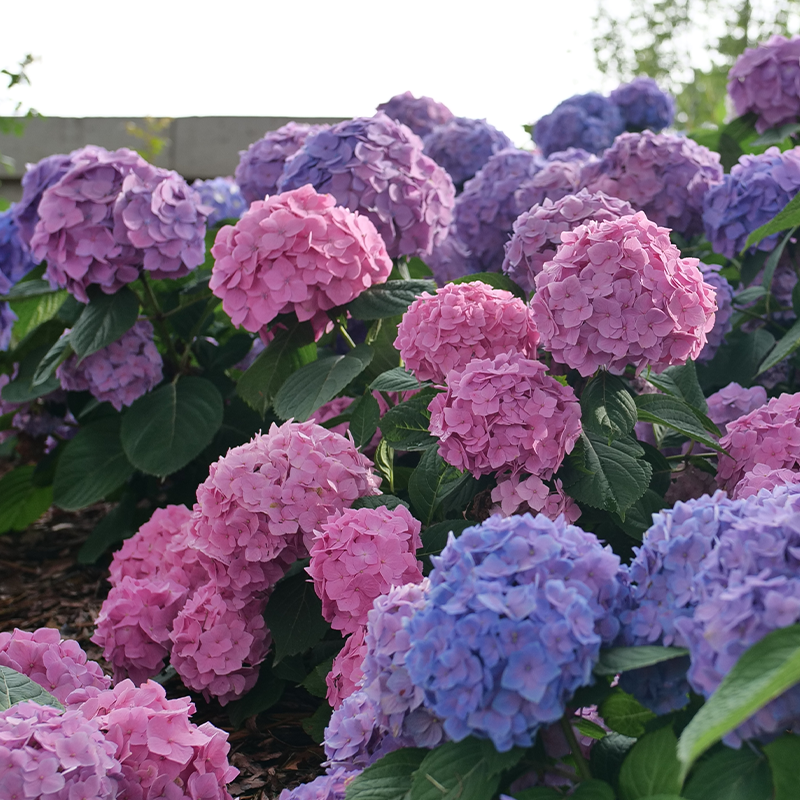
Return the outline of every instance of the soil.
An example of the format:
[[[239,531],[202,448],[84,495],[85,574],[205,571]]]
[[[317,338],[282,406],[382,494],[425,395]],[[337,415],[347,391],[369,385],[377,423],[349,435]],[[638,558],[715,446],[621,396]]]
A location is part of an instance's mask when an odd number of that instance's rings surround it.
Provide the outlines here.
[[[109,559],[96,565],[78,565],[77,553],[91,530],[107,511],[107,506],[100,505],[75,513],[69,513],[53,508],[26,532],[0,535],[0,630],[7,631],[18,628],[30,631],[44,626],[58,629],[64,638],[77,640],[92,660],[97,660],[110,675],[111,670],[103,660],[100,649],[91,642],[94,620],[110,587],[107,581]],[[207,720],[228,733],[231,746],[229,761],[240,770],[240,775],[228,788],[231,795],[246,800],[273,800],[284,789],[312,780],[322,772],[323,751],[304,731],[301,723],[315,711],[315,705],[302,689],[286,691],[281,701],[270,710],[247,720],[239,730],[232,726],[224,709],[188,692],[178,679],[174,678],[164,683],[170,697],[191,695],[198,709],[192,720],[199,724]]]

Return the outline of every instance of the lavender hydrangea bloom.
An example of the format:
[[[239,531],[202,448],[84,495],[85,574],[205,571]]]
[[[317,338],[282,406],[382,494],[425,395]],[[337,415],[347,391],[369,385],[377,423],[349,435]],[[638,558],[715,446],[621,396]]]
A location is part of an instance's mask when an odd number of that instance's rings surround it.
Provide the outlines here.
[[[568,150],[554,153],[543,163],[538,171],[520,185],[515,196],[518,207],[524,211],[530,209],[535,205],[541,205],[547,200],[556,201],[569,195],[574,195],[584,187],[583,174],[586,166],[596,162],[597,158],[584,150],[573,148]]]
[[[618,106],[622,115],[624,126],[627,131],[639,132],[647,129],[657,132],[671,125],[675,115],[675,100],[672,95],[660,89],[655,80],[649,77],[639,76],[629,83],[621,85],[611,92],[609,99]]]
[[[731,259],[744,248],[748,235],[774,217],[800,190],[800,146],[783,153],[776,147],[771,147],[761,155],[742,155],[729,173],[722,177],[722,182],[709,188],[703,199],[703,221],[706,234],[716,252]],[[770,251],[776,248],[780,235],[776,234],[762,240],[756,247],[764,251]]]
[[[342,767],[331,770],[326,774],[320,776],[308,783],[300,785],[292,789],[283,789],[277,800],[345,800],[346,787],[360,772],[360,770],[350,771]]]
[[[602,642],[610,642],[618,632],[617,615],[627,595],[624,567],[610,549],[602,547],[594,535],[566,523],[563,517],[553,522],[543,516],[522,515],[505,518],[495,516],[449,540],[440,557],[435,557],[430,592],[423,607],[412,616],[405,627],[412,642],[404,663],[413,683],[425,691],[425,705],[444,720],[444,731],[456,742],[470,735],[491,739],[498,751],[530,746],[539,726],[560,719],[576,688],[593,683],[592,672]]]
[[[416,98],[409,90],[401,94],[393,96],[390,100],[377,106],[377,111],[382,111],[399,123],[407,126],[416,134],[421,137],[425,136],[438,126],[446,123],[453,119],[453,113],[443,104],[438,102],[427,96]]]
[[[590,192],[601,191],[628,201],[659,226],[670,228],[688,237],[702,231],[703,198],[709,189],[722,181],[723,173],[718,154],[686,137],[670,134],[645,131],[641,133],[622,133],[596,163],[586,165],[582,180]]]
[[[426,257],[425,262],[432,272],[437,283],[441,286],[448,282],[467,275],[471,273],[471,265],[470,252],[459,236],[455,224],[453,224],[446,238],[438,245],[434,247],[430,255]]]
[[[279,181],[278,189],[282,192],[310,184],[318,191],[333,194],[338,204],[365,215],[371,220],[384,240],[391,259],[406,255],[425,256],[445,238],[452,222],[455,191],[452,181],[445,171],[422,152],[422,141],[406,127],[397,123],[381,112],[370,118],[358,118],[341,123],[308,138],[303,146],[287,164]]]
[[[239,187],[231,177],[218,177],[207,180],[196,179],[192,185],[192,189],[198,192],[200,203],[210,209],[207,220],[207,225],[212,227],[227,219],[238,219],[249,206]]]
[[[328,129],[328,125],[313,125],[291,122],[274,131],[270,131],[244,151],[240,151],[240,160],[235,172],[235,179],[248,206],[253,202],[278,193],[277,184],[286,163],[300,148],[309,136]]]
[[[8,302],[0,302],[0,351],[6,351],[10,344],[13,326],[17,319],[16,315],[11,309]]]
[[[469,272],[499,271],[503,262],[505,244],[512,231],[514,220],[530,206],[522,207],[516,196],[518,188],[536,174],[541,164],[539,157],[528,151],[509,149],[492,156],[472,180],[468,181],[455,203],[455,219],[459,237],[471,254],[469,262]]]
[[[149,321],[140,320],[117,341],[86,357],[78,364],[76,356],[71,356],[59,366],[56,373],[63,388],[69,391],[89,391],[98,401],[111,403],[118,412],[125,406],[130,406],[135,400],[155,387],[162,379],[162,359],[153,340],[153,327]]]
[[[569,147],[581,148],[595,154],[600,153],[611,145],[615,137],[624,130],[623,118],[617,105],[598,93],[590,93],[582,95],[576,95],[562,102],[549,114],[541,118],[534,126],[533,139],[546,156]]]
[[[483,119],[475,119],[456,117],[436,128],[424,137],[425,153],[446,170],[457,187],[461,186],[481,169],[491,156],[505,149],[513,147],[511,140],[503,133]]]
[[[746,389],[737,383],[733,382],[707,398],[708,416],[724,434],[729,423],[767,403],[767,393],[763,386],[756,386]]]
[[[696,361],[701,363],[711,361],[724,340],[725,335],[732,329],[732,322],[733,308],[732,303],[733,289],[726,279],[720,274],[718,265],[708,265],[701,262],[698,265],[703,275],[704,282],[712,286],[716,292],[717,310],[715,314],[714,328],[706,334],[707,341]]]
[[[27,244],[23,238],[15,214],[17,206],[15,204],[0,214],[0,294],[6,294],[14,283],[18,281],[28,273],[35,265]]]

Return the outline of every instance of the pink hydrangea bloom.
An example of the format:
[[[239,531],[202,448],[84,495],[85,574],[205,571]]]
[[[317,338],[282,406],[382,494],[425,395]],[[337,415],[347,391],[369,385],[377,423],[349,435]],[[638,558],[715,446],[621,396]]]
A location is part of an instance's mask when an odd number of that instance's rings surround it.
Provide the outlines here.
[[[491,493],[491,498],[496,504],[490,511],[506,517],[526,513],[542,513],[553,521],[562,513],[569,523],[573,523],[581,516],[581,510],[575,501],[564,493],[561,481],[556,479],[552,490],[537,476],[506,475],[500,477],[496,486]]]
[[[167,797],[171,800],[232,800],[224,786],[237,776],[238,770],[228,763],[229,746],[226,733],[207,722],[199,726],[189,721],[196,708],[189,698],[167,699],[164,688],[151,680],[139,688],[127,679],[110,690],[89,695],[77,708],[83,716],[96,722],[105,734],[122,769],[121,796],[133,800]]]
[[[546,199],[518,217],[514,224],[512,238],[505,244],[505,259],[501,269],[529,293],[534,287],[535,276],[541,271],[545,262],[552,259],[561,243],[561,234],[589,221],[604,221],[635,213],[628,202],[600,193],[593,194],[583,188],[575,194],[567,195],[556,201]]]
[[[524,471],[544,479],[551,477],[571,450],[581,431],[579,403],[572,389],[547,375],[545,365],[516,353],[502,353],[491,359],[472,360],[462,371],[452,370],[446,377],[447,391],[434,397],[429,406],[431,413],[430,432],[439,439],[439,453],[445,461],[461,470],[469,470],[475,477],[509,470],[514,474]]]
[[[349,408],[353,401],[352,397],[338,397],[325,403],[313,412],[311,420],[321,425],[343,414]],[[349,422],[345,421],[333,427],[327,429],[343,436],[346,436],[349,429]]]
[[[757,494],[763,489],[771,492],[776,486],[793,485],[800,483],[800,471],[789,469],[770,469],[766,464],[756,464],[752,470],[746,473],[736,485],[731,494],[732,499],[743,499]]]
[[[322,601],[322,613],[335,629],[351,634],[366,625],[368,613],[375,599],[384,594],[393,586],[422,581],[421,563],[415,557],[416,550],[421,547],[420,531],[421,525],[403,505],[391,510],[386,507],[351,509],[332,515],[318,530],[310,552],[310,565],[306,570],[313,579],[315,591]]]
[[[724,434],[729,423],[767,403],[767,392],[763,386],[756,386],[746,389],[742,387],[736,382],[732,382],[722,389],[709,396],[707,400],[708,409],[707,413],[709,417]]]
[[[62,639],[57,629],[41,628],[31,633],[16,628],[11,632],[0,632],[0,664],[22,673],[41,686],[63,704],[67,702],[67,698],[76,690],[88,687],[107,689],[111,682],[96,662],[87,660],[86,654],[75,641]]]
[[[213,292],[223,300],[223,308],[235,325],[254,332],[262,331],[278,314],[295,313],[300,320],[310,320],[318,336],[332,325],[326,311],[347,303],[369,287],[386,281],[393,267],[385,246],[374,225],[367,217],[337,205],[333,195],[319,194],[309,185],[253,203],[235,226],[223,226],[211,251],[215,259],[210,286]]]
[[[118,412],[159,384],[163,376],[163,362],[154,342],[152,324],[145,320],[140,320],[118,340],[86,357],[79,363],[76,355],[71,356],[60,365],[56,372],[63,388],[69,391],[89,391],[98,401],[111,403]]]
[[[507,291],[495,289],[477,280],[473,283],[450,285],[438,289],[435,296],[425,292],[410,305],[398,327],[398,335],[394,345],[400,352],[406,366],[422,381],[443,382],[445,375],[453,369],[462,369],[474,359],[490,359],[502,352],[516,352],[535,359],[539,336],[531,311],[524,302]]]
[[[682,259],[678,250],[670,241],[668,232],[639,213],[600,223],[592,222],[562,234],[562,243],[553,260],[546,263],[536,279],[536,291],[531,306],[543,343],[557,361],[578,370],[585,378],[602,366],[619,375],[629,363],[639,371],[649,365],[656,371],[697,358],[706,342],[706,335],[714,326],[716,305],[714,288],[704,282],[696,259]]]
[[[758,465],[762,465],[770,470],[785,470],[800,471],[800,394],[784,394],[727,424],[727,433],[720,440],[720,446],[731,455],[720,455],[718,465],[717,480],[720,487],[732,493],[740,481]]]
[[[326,677],[327,693],[327,702],[335,709],[361,685],[363,678],[362,666],[367,650],[365,639],[365,628],[360,628],[347,637],[344,647],[334,659],[331,670]]]
[[[86,718],[78,709],[64,712],[32,702],[23,702],[0,713],[0,795],[3,799],[42,798],[49,800],[77,800],[84,798],[103,800],[125,796],[121,790],[124,784],[120,762],[115,756],[116,745],[104,736],[97,721]]]

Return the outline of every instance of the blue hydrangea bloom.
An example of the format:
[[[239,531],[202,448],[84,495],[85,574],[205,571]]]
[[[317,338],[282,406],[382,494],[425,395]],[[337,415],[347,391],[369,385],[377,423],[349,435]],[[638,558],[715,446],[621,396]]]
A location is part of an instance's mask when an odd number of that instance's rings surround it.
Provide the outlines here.
[[[537,145],[547,157],[553,152],[565,150],[571,147],[580,148],[597,155],[610,146],[617,135],[623,132],[625,128],[623,118],[618,106],[597,92],[574,96],[562,102],[549,114],[541,118],[534,126],[533,138]]]
[[[15,217],[16,205],[12,205],[9,209],[0,213],[0,294],[6,294],[13,285],[23,277],[35,266],[29,248],[21,236],[19,226]]]
[[[360,774],[360,770],[349,771],[342,767],[330,770],[309,783],[299,785],[292,789],[284,789],[279,796],[278,800],[345,800],[346,788],[353,778]]]
[[[250,207],[239,187],[231,177],[218,177],[213,179],[203,180],[195,180],[191,187],[200,194],[200,203],[214,210],[207,216],[207,226],[212,227],[226,219],[238,219]]]
[[[627,596],[626,573],[617,556],[589,533],[564,521],[526,515],[504,518],[496,515],[477,526],[466,529],[457,540],[451,535],[440,557],[435,557],[430,590],[424,605],[406,623],[411,645],[404,662],[413,683],[425,691],[425,706],[444,720],[444,733],[457,742],[470,735],[490,739],[499,751],[530,746],[539,726],[559,720],[576,689],[593,682],[592,669],[598,658],[601,643],[613,641],[619,629],[617,615]]]
[[[610,93],[610,100],[618,106],[623,118],[625,130],[637,132],[647,129],[657,132],[671,125],[675,115],[675,100],[672,95],[661,90],[654,79],[641,76],[628,83],[621,85]]]
[[[732,328],[732,320],[733,308],[732,303],[733,289],[726,279],[720,274],[718,265],[707,265],[701,262],[698,266],[703,274],[704,281],[714,287],[716,291],[717,310],[715,314],[715,323],[711,331],[707,333],[707,343],[696,360],[702,363],[712,359],[723,342],[725,336]]]

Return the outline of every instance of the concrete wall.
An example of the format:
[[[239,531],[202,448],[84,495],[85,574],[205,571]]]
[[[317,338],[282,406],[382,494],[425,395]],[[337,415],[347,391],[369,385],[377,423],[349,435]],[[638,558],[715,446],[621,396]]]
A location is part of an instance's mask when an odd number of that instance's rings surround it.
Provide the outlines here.
[[[189,117],[174,119],[167,130],[158,134],[170,140],[154,163],[175,170],[189,180],[211,178],[222,175],[232,175],[239,160],[239,152],[271,130],[275,130],[291,120],[283,117]],[[87,144],[99,145],[109,149],[124,147],[137,148],[142,142],[126,131],[126,123],[132,122],[145,129],[145,120],[125,118],[33,118],[27,122],[23,136],[0,135],[0,154],[14,160],[10,172],[0,168],[0,196],[13,201],[21,195],[20,180],[25,171],[25,164],[35,162],[53,153],[68,153]],[[338,118],[298,118],[294,121],[318,124],[339,122]]]

